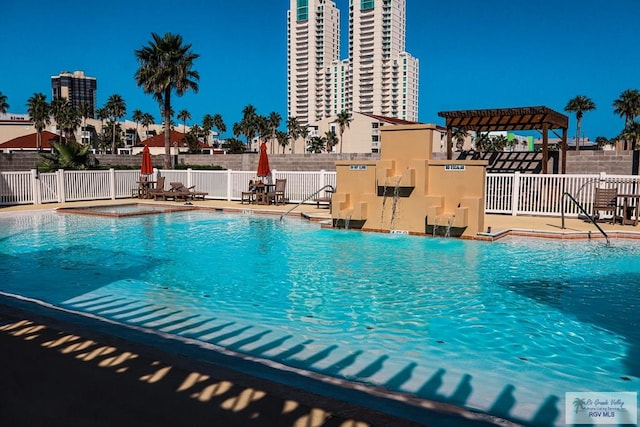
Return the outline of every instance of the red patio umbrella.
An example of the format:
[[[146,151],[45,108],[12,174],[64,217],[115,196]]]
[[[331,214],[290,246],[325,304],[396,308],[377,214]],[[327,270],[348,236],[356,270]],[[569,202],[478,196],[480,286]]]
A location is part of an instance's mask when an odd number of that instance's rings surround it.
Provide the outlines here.
[[[271,175],[268,158],[267,151],[267,145],[263,142],[260,147],[260,155],[259,159],[257,172],[257,176],[262,177],[266,177]]]
[[[153,174],[153,168],[152,161],[149,149],[147,145],[145,145],[143,149],[142,156],[142,161],[140,173],[143,175],[149,175]]]

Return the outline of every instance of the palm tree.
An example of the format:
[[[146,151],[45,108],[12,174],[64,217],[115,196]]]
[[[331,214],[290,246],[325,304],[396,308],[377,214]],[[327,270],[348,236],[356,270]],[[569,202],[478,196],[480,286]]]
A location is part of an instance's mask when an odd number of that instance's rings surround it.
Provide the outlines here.
[[[568,112],[575,112],[576,116],[577,123],[576,146],[576,151],[580,150],[579,149],[580,141],[580,135],[581,123],[584,112],[592,111],[596,109],[596,105],[591,99],[583,95],[579,95],[569,101],[565,107],[564,110]]]
[[[145,139],[149,138],[148,137],[149,125],[154,124],[155,120],[153,116],[149,113],[143,113],[141,120],[141,123],[145,129]]]
[[[251,143],[256,134],[257,130],[257,118],[256,110],[254,106],[249,103],[242,111],[243,117],[240,123],[242,130],[242,134],[246,136],[248,149],[251,150]]]
[[[283,152],[284,155],[286,146],[289,144],[289,134],[285,132],[278,130],[277,130],[275,136],[277,140],[279,145],[282,146]]]
[[[219,114],[214,114],[213,119],[213,124],[220,137],[227,130],[226,127],[225,123],[221,115]]]
[[[183,121],[183,133],[186,134],[186,120],[190,120],[191,118],[191,114],[186,109],[182,109],[178,114],[176,117],[178,118],[176,119]]]
[[[638,140],[640,140],[640,122],[633,120],[624,130],[620,136],[626,141],[631,141],[631,149],[635,151]]]
[[[640,115],[640,92],[636,89],[628,89],[621,93],[620,97],[613,101],[614,113],[625,119],[625,130],[635,118]],[[627,149],[627,142],[625,139],[625,149]]]
[[[69,140],[76,141],[75,135],[75,131],[82,123],[81,117],[77,109],[70,104],[72,103],[67,103],[62,110],[60,124],[65,136],[65,139]]]
[[[331,130],[326,132],[324,137],[326,141],[326,146],[327,152],[331,152],[333,151],[333,147],[338,144],[338,138],[335,132],[336,131]]]
[[[198,81],[200,77],[198,72],[192,69],[194,61],[200,56],[191,51],[191,44],[183,44],[183,39],[181,35],[168,33],[161,37],[155,33],[151,33],[153,40],[149,44],[134,52],[140,65],[135,75],[137,85],[143,87],[145,93],[152,94],[161,107],[161,111],[164,117],[165,127],[164,126],[165,145],[164,168],[171,169],[171,148],[170,137],[171,105],[171,95],[174,90],[177,96],[182,96],[189,90],[198,91]]]
[[[311,138],[307,147],[307,151],[311,153],[321,153],[325,148],[326,141],[325,138],[319,136],[315,136]]]
[[[456,141],[456,148],[458,151],[462,151],[464,147],[464,143],[468,135],[467,130],[461,127],[460,128],[456,128],[455,131],[452,136]]]
[[[125,102],[121,96],[117,94],[112,94],[108,99],[105,105],[106,110],[107,110],[112,122],[112,154],[116,154],[116,134],[115,130],[116,124],[120,118],[126,114],[126,106]]]
[[[63,134],[63,129],[62,125],[64,120],[65,109],[69,104],[66,98],[59,97],[54,99],[53,99],[50,105],[50,113],[53,117],[56,122],[56,126],[58,131],[58,140],[62,142]]]
[[[8,97],[1,92],[0,93],[0,114],[6,114],[9,108],[9,105],[7,101]]]
[[[31,120],[32,120],[37,131],[37,145],[38,151],[42,150],[42,130],[51,123],[50,118],[50,107],[46,100],[46,96],[42,93],[34,93],[34,95],[27,100],[28,113]]]
[[[280,125],[282,118],[279,113],[275,112],[271,112],[268,117],[267,121],[271,130],[271,136],[270,134],[271,142],[271,154],[275,153],[274,152],[274,147],[275,133],[277,129]]]
[[[52,142],[52,154],[41,154],[43,160],[38,163],[38,169],[47,172],[62,169],[81,170],[93,168],[98,164],[91,151],[91,147],[74,142],[66,143],[60,143]]]
[[[138,143],[140,141],[138,129],[139,128],[139,124],[143,119],[144,114],[140,109],[136,109],[133,111],[132,118],[133,120],[136,124],[136,134],[134,143]]]
[[[203,116],[202,122],[202,126],[205,139],[205,141],[208,145],[208,140],[209,134],[213,128],[214,126],[214,118],[213,116],[209,114],[205,114],[205,116]]]
[[[287,133],[291,140],[292,146],[291,153],[295,155],[295,142],[299,136],[300,132],[300,124],[297,117],[290,117],[287,121]],[[283,147],[283,155],[284,153],[284,145]]]
[[[343,134],[346,128],[350,127],[351,116],[347,110],[343,110],[336,116],[335,123],[339,125],[340,145],[340,149],[339,153],[342,154],[343,150]]]

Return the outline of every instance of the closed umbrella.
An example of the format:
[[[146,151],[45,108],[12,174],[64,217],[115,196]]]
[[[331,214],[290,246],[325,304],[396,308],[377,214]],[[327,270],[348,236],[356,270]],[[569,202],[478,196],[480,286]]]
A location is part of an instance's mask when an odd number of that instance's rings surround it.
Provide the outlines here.
[[[145,145],[142,154],[141,175],[149,175],[153,174],[153,168],[152,161],[149,149],[147,145]]]
[[[259,159],[257,172],[257,176],[262,177],[266,177],[271,175],[271,174],[267,152],[267,145],[263,142],[260,147],[260,155]]]

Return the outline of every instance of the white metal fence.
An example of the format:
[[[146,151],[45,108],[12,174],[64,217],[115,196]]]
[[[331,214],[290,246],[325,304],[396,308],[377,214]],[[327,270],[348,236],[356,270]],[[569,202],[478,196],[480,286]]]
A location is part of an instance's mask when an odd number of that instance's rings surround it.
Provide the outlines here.
[[[587,211],[591,211],[595,188],[616,186],[621,194],[636,194],[640,192],[640,177],[627,175],[608,175],[604,173],[588,175],[515,174],[493,173],[487,174],[485,212],[515,215],[537,215],[560,216],[563,203],[566,216],[578,216],[579,208],[562,195],[569,192]],[[23,172],[0,172],[0,205],[35,204],[72,201],[130,198],[139,178],[139,170],[117,171],[112,169],[104,171],[58,171],[54,173],[39,173],[35,170]],[[156,170],[155,176],[164,176],[167,183],[179,181],[188,186],[195,186],[197,190],[207,192],[207,199],[228,200],[240,200],[241,192],[247,190],[249,181],[255,176],[255,171],[212,171],[187,169],[189,170]],[[336,172],[322,170],[313,172],[273,171],[273,179],[287,179],[286,196],[293,203],[299,203],[326,185],[336,186]]]

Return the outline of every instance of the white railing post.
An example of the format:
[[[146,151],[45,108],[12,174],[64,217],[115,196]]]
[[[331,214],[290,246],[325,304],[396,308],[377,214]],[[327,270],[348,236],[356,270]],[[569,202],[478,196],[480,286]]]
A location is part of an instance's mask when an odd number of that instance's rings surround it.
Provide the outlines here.
[[[66,195],[65,178],[64,180],[65,173],[64,169],[60,169],[55,173],[57,174],[58,196],[58,202],[61,203],[65,203],[66,201]]]
[[[115,171],[112,167],[111,169],[110,167],[109,172],[110,196],[111,200],[115,200],[116,198],[116,180]]]
[[[193,169],[189,168],[187,170],[187,182],[186,187],[190,187],[193,185],[192,170]]]
[[[232,171],[233,170],[229,169],[227,171],[227,191],[226,189],[227,197],[227,201],[231,201],[232,193]]]
[[[602,184],[606,183],[607,178],[606,176],[606,172],[600,172],[599,175],[599,182],[601,187],[602,185]]]
[[[42,203],[41,191],[38,171],[36,169],[32,169],[31,172],[32,199],[32,204],[38,205]]]
[[[317,188],[324,188],[326,181],[326,177],[325,179],[326,173],[327,172],[323,169],[320,170],[319,179],[319,187]]]
[[[520,180],[520,172],[515,172],[513,177],[512,190],[513,188],[512,197],[512,216],[517,216],[519,208]]]

